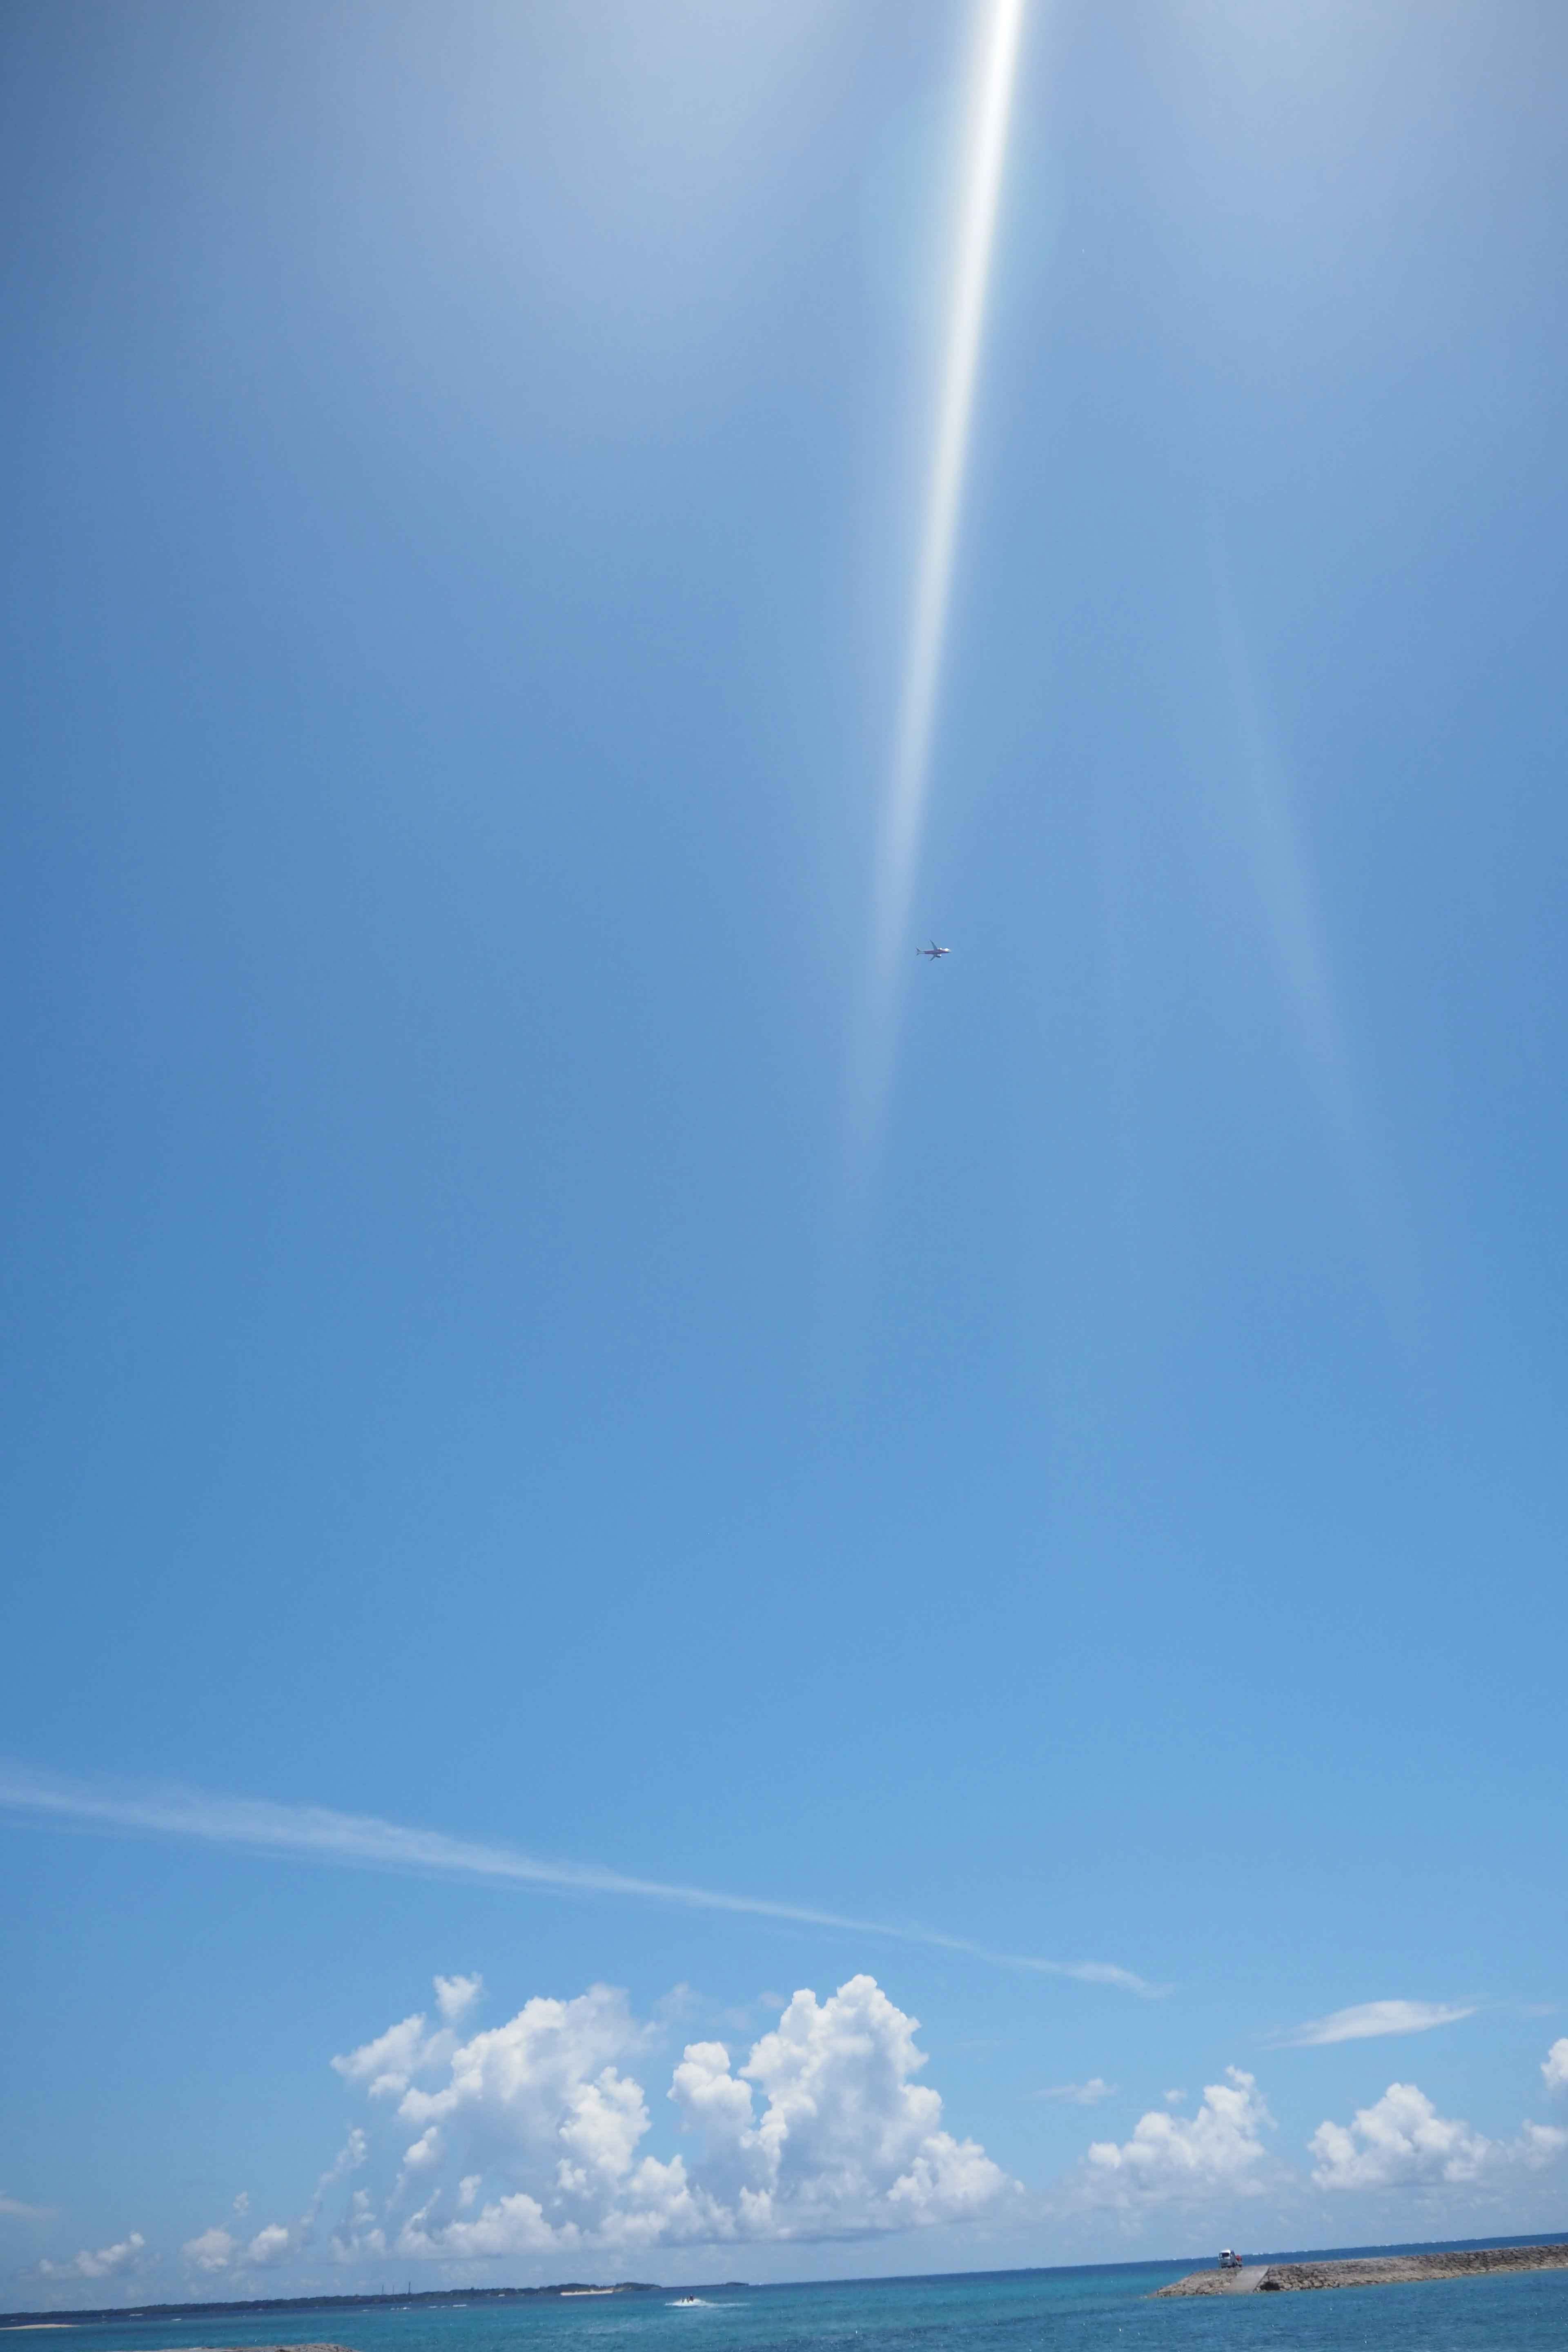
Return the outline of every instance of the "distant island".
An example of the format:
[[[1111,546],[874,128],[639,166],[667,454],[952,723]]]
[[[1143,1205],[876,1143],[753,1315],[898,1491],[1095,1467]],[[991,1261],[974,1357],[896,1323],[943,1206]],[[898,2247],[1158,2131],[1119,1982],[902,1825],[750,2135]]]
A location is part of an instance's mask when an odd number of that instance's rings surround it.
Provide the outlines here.
[[[1160,2298],[1263,2292],[1310,2291],[1466,2277],[1501,2272],[1523,2272],[1568,2267],[1568,2243],[1550,2243],[1258,2264],[1229,2269],[1213,2268],[1196,2272],[1155,2292]]]
[[[345,2311],[390,2307],[432,2306],[550,2299],[590,2294],[646,2294],[740,2290],[748,2286],[748,2282],[726,2281],[717,2286],[672,2289],[658,2283],[624,2281],[606,2285],[587,2282],[568,2282],[536,2287],[485,2286],[387,2293],[174,2303],[84,2309],[0,2313],[0,2329],[134,2320],[250,2317],[268,2313]],[[342,2348],[312,2345],[290,2347],[290,2352],[342,2352]],[[267,2347],[247,2347],[247,2352],[267,2352]]]

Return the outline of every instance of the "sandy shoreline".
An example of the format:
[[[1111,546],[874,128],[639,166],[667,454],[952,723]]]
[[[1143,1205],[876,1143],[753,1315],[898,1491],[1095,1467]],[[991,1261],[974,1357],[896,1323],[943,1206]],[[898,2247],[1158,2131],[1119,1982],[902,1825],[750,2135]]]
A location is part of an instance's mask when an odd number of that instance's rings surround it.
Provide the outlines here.
[[[1169,2297],[1287,2291],[1307,2291],[1466,2277],[1500,2272],[1528,2272],[1568,2267],[1568,2244],[1489,2248],[1416,2254],[1250,2265],[1236,2271],[1203,2270],[1156,2291],[1156,2296]]]

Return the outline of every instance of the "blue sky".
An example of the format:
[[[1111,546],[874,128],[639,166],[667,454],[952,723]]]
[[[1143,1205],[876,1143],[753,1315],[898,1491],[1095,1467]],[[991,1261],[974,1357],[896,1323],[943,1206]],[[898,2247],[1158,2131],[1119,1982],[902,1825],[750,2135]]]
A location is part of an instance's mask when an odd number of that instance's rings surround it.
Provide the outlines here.
[[[1563,1781],[1568,709],[1563,694],[1568,22],[1548,5],[1031,5],[1022,11],[912,876],[888,947],[889,788],[954,311],[947,241],[974,181],[963,131],[1000,5],[508,6],[16,0],[0,34],[6,469],[3,731],[5,1702],[0,2266],[8,2306],[421,2279],[827,2274],[1568,2226]]]

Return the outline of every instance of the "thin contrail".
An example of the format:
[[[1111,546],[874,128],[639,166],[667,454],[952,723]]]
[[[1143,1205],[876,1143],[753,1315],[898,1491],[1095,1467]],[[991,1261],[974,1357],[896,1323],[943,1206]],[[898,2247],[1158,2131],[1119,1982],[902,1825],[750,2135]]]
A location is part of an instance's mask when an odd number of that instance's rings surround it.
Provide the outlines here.
[[[65,1781],[0,1765],[0,1810],[132,1832],[182,1839],[298,1858],[373,1865],[580,1894],[627,1897],[883,1937],[966,1954],[994,1965],[1120,1988],[1152,1999],[1169,1990],[1108,1961],[1065,1962],[994,1952],[970,1940],[931,1930],[856,1919],[804,1906],[629,1875],[594,1864],[541,1860],[510,1848],[310,1805],[290,1805],[176,1787],[107,1787]]]
[[[935,420],[877,878],[868,1027],[868,1070],[864,1074],[862,1115],[868,1128],[877,1124],[891,1044],[895,980],[904,961],[924,823],[931,744],[981,348],[1025,12],[1026,0],[979,0]]]

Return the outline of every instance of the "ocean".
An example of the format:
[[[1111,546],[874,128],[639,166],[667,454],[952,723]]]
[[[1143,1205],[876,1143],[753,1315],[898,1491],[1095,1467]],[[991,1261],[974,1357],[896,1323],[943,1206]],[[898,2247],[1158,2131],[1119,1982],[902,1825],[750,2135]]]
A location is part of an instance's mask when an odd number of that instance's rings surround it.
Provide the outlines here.
[[[1335,2352],[1371,2346],[1406,2352],[1568,2352],[1568,2270],[1323,2292],[1151,2302],[1152,2290],[1191,2271],[1192,2262],[697,2291],[696,2304],[678,2305],[675,2288],[638,2295],[405,2305],[391,2304],[226,2317],[194,2313],[179,2319],[98,2321],[70,2326],[70,2352],[179,2352],[187,2346],[249,2347],[329,2338],[359,2352]],[[12,2352],[48,2352],[42,2330],[19,2338]]]

